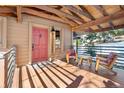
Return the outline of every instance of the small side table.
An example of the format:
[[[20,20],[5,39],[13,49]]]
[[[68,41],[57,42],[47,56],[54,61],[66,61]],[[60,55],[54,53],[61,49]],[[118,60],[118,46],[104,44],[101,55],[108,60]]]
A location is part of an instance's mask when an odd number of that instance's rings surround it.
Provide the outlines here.
[[[78,67],[81,63],[82,66],[84,60],[88,60],[87,61],[90,65],[91,68],[92,64],[92,56],[86,55],[81,55],[80,59],[79,60]]]

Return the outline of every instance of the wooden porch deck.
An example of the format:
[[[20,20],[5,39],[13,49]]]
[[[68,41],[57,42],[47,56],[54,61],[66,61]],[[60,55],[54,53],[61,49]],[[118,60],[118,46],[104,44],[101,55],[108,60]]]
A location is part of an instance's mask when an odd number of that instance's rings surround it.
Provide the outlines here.
[[[13,86],[11,87],[18,88],[68,88],[74,88],[81,87],[88,88],[97,87],[95,88],[104,87],[123,87],[123,84],[119,84],[121,83],[115,81],[116,79],[117,81],[116,76],[112,79],[115,79],[114,81],[111,80],[112,78],[111,76],[106,78],[103,76],[101,76],[92,72],[92,70],[89,70],[86,68],[81,69],[81,68],[74,66],[70,64],[68,64],[59,60],[55,60],[57,61],[49,62],[41,62],[37,64],[27,65],[28,66],[23,66],[16,68],[15,72]],[[111,79],[106,79],[109,78]],[[121,80],[120,82],[122,82]]]

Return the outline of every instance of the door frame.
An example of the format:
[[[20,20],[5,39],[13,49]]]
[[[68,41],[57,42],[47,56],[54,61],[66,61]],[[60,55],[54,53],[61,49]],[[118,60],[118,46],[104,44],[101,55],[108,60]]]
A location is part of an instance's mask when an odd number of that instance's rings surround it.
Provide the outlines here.
[[[7,18],[5,17],[0,16],[0,21],[1,29],[0,27],[2,35],[0,43],[0,48],[7,48]]]
[[[50,26],[43,25],[35,23],[29,23],[29,64],[30,64],[34,63],[32,61],[32,28],[35,27],[44,28],[48,29],[48,59],[49,57],[51,52],[49,51],[51,50],[50,47],[51,49],[50,42]]]

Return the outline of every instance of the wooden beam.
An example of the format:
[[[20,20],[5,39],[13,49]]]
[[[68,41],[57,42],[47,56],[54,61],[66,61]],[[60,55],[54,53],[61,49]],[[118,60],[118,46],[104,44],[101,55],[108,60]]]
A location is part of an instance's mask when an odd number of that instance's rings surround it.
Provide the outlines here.
[[[73,12],[69,10],[68,10],[72,15],[81,19],[83,24],[84,22],[85,24],[85,20],[80,17],[80,16]]]
[[[91,20],[95,20],[94,16],[92,16],[90,12],[82,5],[79,5],[80,8],[86,13],[90,16]],[[103,28],[99,25],[96,26],[100,29],[101,29]]]
[[[91,16],[83,11],[82,11],[71,5],[65,5],[62,7],[64,7],[69,10],[77,14],[82,15],[88,18],[92,19]]]
[[[79,16],[75,13],[69,10],[68,10],[72,15],[78,17],[82,19],[82,23],[86,23],[85,20],[84,20]],[[93,31],[92,28],[89,28],[84,31]]]
[[[105,16],[101,18],[99,18],[95,20],[88,22],[84,24],[82,24],[78,26],[73,28],[74,31],[77,31],[82,30],[88,27],[101,24],[107,22],[111,20],[120,19],[118,18],[123,18],[124,16],[124,11],[120,11],[116,13],[108,16]]]
[[[17,19],[17,22],[22,22],[22,16],[21,11],[22,13],[21,6],[16,6]]]
[[[91,17],[88,17],[92,20],[96,20],[95,19],[91,14],[83,5],[79,5],[80,9],[88,15]]]
[[[95,32],[107,31],[112,30],[111,27],[106,27],[108,28],[102,28],[102,30],[101,31],[98,29],[93,31]],[[117,29],[124,28],[124,24],[120,25],[114,26],[114,29]]]
[[[0,11],[1,15],[3,13],[11,13],[15,14],[16,13],[13,8],[4,7],[0,7]]]
[[[98,5],[93,5],[98,11],[99,9],[99,12],[105,16],[108,16],[107,12],[105,10],[102,6]]]
[[[70,19],[60,15],[56,15],[59,16],[61,18],[70,25],[73,26],[77,26],[78,24],[74,21]],[[56,6],[54,6],[54,7],[58,7]],[[61,7],[62,9],[62,6]],[[55,9],[56,9],[57,8],[55,8]],[[53,7],[53,6],[52,6],[52,7]]]
[[[124,9],[124,5],[120,5],[120,7],[123,11]]]
[[[76,26],[79,25],[74,22],[62,16],[58,16],[61,18],[70,25],[72,26]]]
[[[66,24],[67,24],[67,23],[58,17],[46,14],[45,13],[40,11],[39,13],[38,11],[28,8],[23,8],[22,6],[22,13],[24,13],[36,16],[41,17],[46,19],[51,20],[58,22],[60,22]],[[69,24],[68,23],[68,25],[69,25]]]
[[[0,13],[0,16],[9,16],[16,17],[16,15],[11,13]]]
[[[43,10],[53,13],[59,16],[68,17],[69,19],[73,19],[78,21],[81,22],[81,19],[78,18],[64,12],[60,10],[58,10],[49,6],[45,5],[40,5],[42,6],[38,5],[40,6],[37,5],[33,5],[35,6],[30,6],[28,7],[33,7]]]
[[[86,23],[86,21],[79,16],[79,15],[74,12],[67,9],[72,15],[81,19],[82,21],[82,23]],[[84,31],[93,31],[92,28],[89,28]]]
[[[102,16],[108,16],[108,14],[105,9],[104,9],[102,5],[94,5],[94,7],[98,10],[99,10],[100,13],[104,15]],[[112,26],[112,29],[114,29],[114,25],[111,20],[110,22],[109,20],[109,24],[111,28]]]
[[[67,18],[65,18],[71,21],[77,25],[78,26],[79,25],[78,22],[74,21],[74,20]]]

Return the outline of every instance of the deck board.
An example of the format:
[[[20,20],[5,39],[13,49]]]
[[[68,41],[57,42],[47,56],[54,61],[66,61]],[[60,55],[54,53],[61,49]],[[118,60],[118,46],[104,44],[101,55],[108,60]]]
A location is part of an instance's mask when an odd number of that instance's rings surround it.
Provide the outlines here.
[[[15,73],[13,78],[13,82],[12,87],[14,88],[18,88],[19,86],[19,68],[16,68]]]
[[[4,87],[4,60],[2,59],[0,59],[0,88]]]
[[[48,87],[55,88],[55,86],[50,80],[44,73],[37,65],[33,65],[38,73],[39,73],[43,80],[47,86]]]
[[[43,86],[39,79],[32,66],[30,65],[26,66],[28,67],[31,75],[32,81],[34,83],[34,87],[38,88],[43,87]]]
[[[53,71],[51,70],[53,69],[48,66],[50,65],[41,64],[43,65],[47,68],[48,72],[48,73],[53,80],[58,82],[55,82],[61,87],[66,87],[66,85],[67,83],[58,75]],[[65,83],[64,84],[64,82],[65,82]]]
[[[57,69],[64,73],[64,75],[65,73],[67,77],[68,75],[69,79],[70,77],[72,81],[73,80],[78,76],[72,73],[76,70],[70,67],[73,67],[71,66],[67,66],[67,64],[63,65],[65,66],[60,66],[57,64],[52,64],[57,67],[55,68]],[[70,73],[70,71],[71,71],[71,72]]]
[[[54,72],[59,78],[60,80],[61,78],[61,82],[62,81],[67,85],[69,85],[72,81],[72,80],[66,77],[64,73],[63,74],[59,72],[61,71],[58,70],[54,68],[57,68],[51,65],[49,65],[49,69],[51,69],[53,73]]]
[[[46,69],[43,65],[40,65],[38,64],[39,67],[49,79],[55,86],[56,87],[58,88],[61,87],[57,84],[56,79],[53,74],[48,70],[47,71],[47,67]],[[53,79],[55,78],[55,80]]]
[[[22,87],[26,88],[30,88],[31,87],[28,74],[26,68],[26,66],[23,66],[22,69]]]
[[[48,61],[35,64],[28,65],[17,68],[16,69],[14,77],[14,82],[12,87],[16,87],[31,88],[35,87],[36,88],[58,88],[75,87],[82,87],[87,88],[92,87],[96,88],[103,87],[118,87],[121,85],[117,82],[115,82],[110,79],[99,75],[91,72],[84,69],[79,69],[81,68],[71,65],[73,64],[68,64],[59,60],[57,60],[53,62],[48,62]],[[117,86],[115,86],[107,83],[112,83]],[[111,86],[108,86],[109,85]]]

